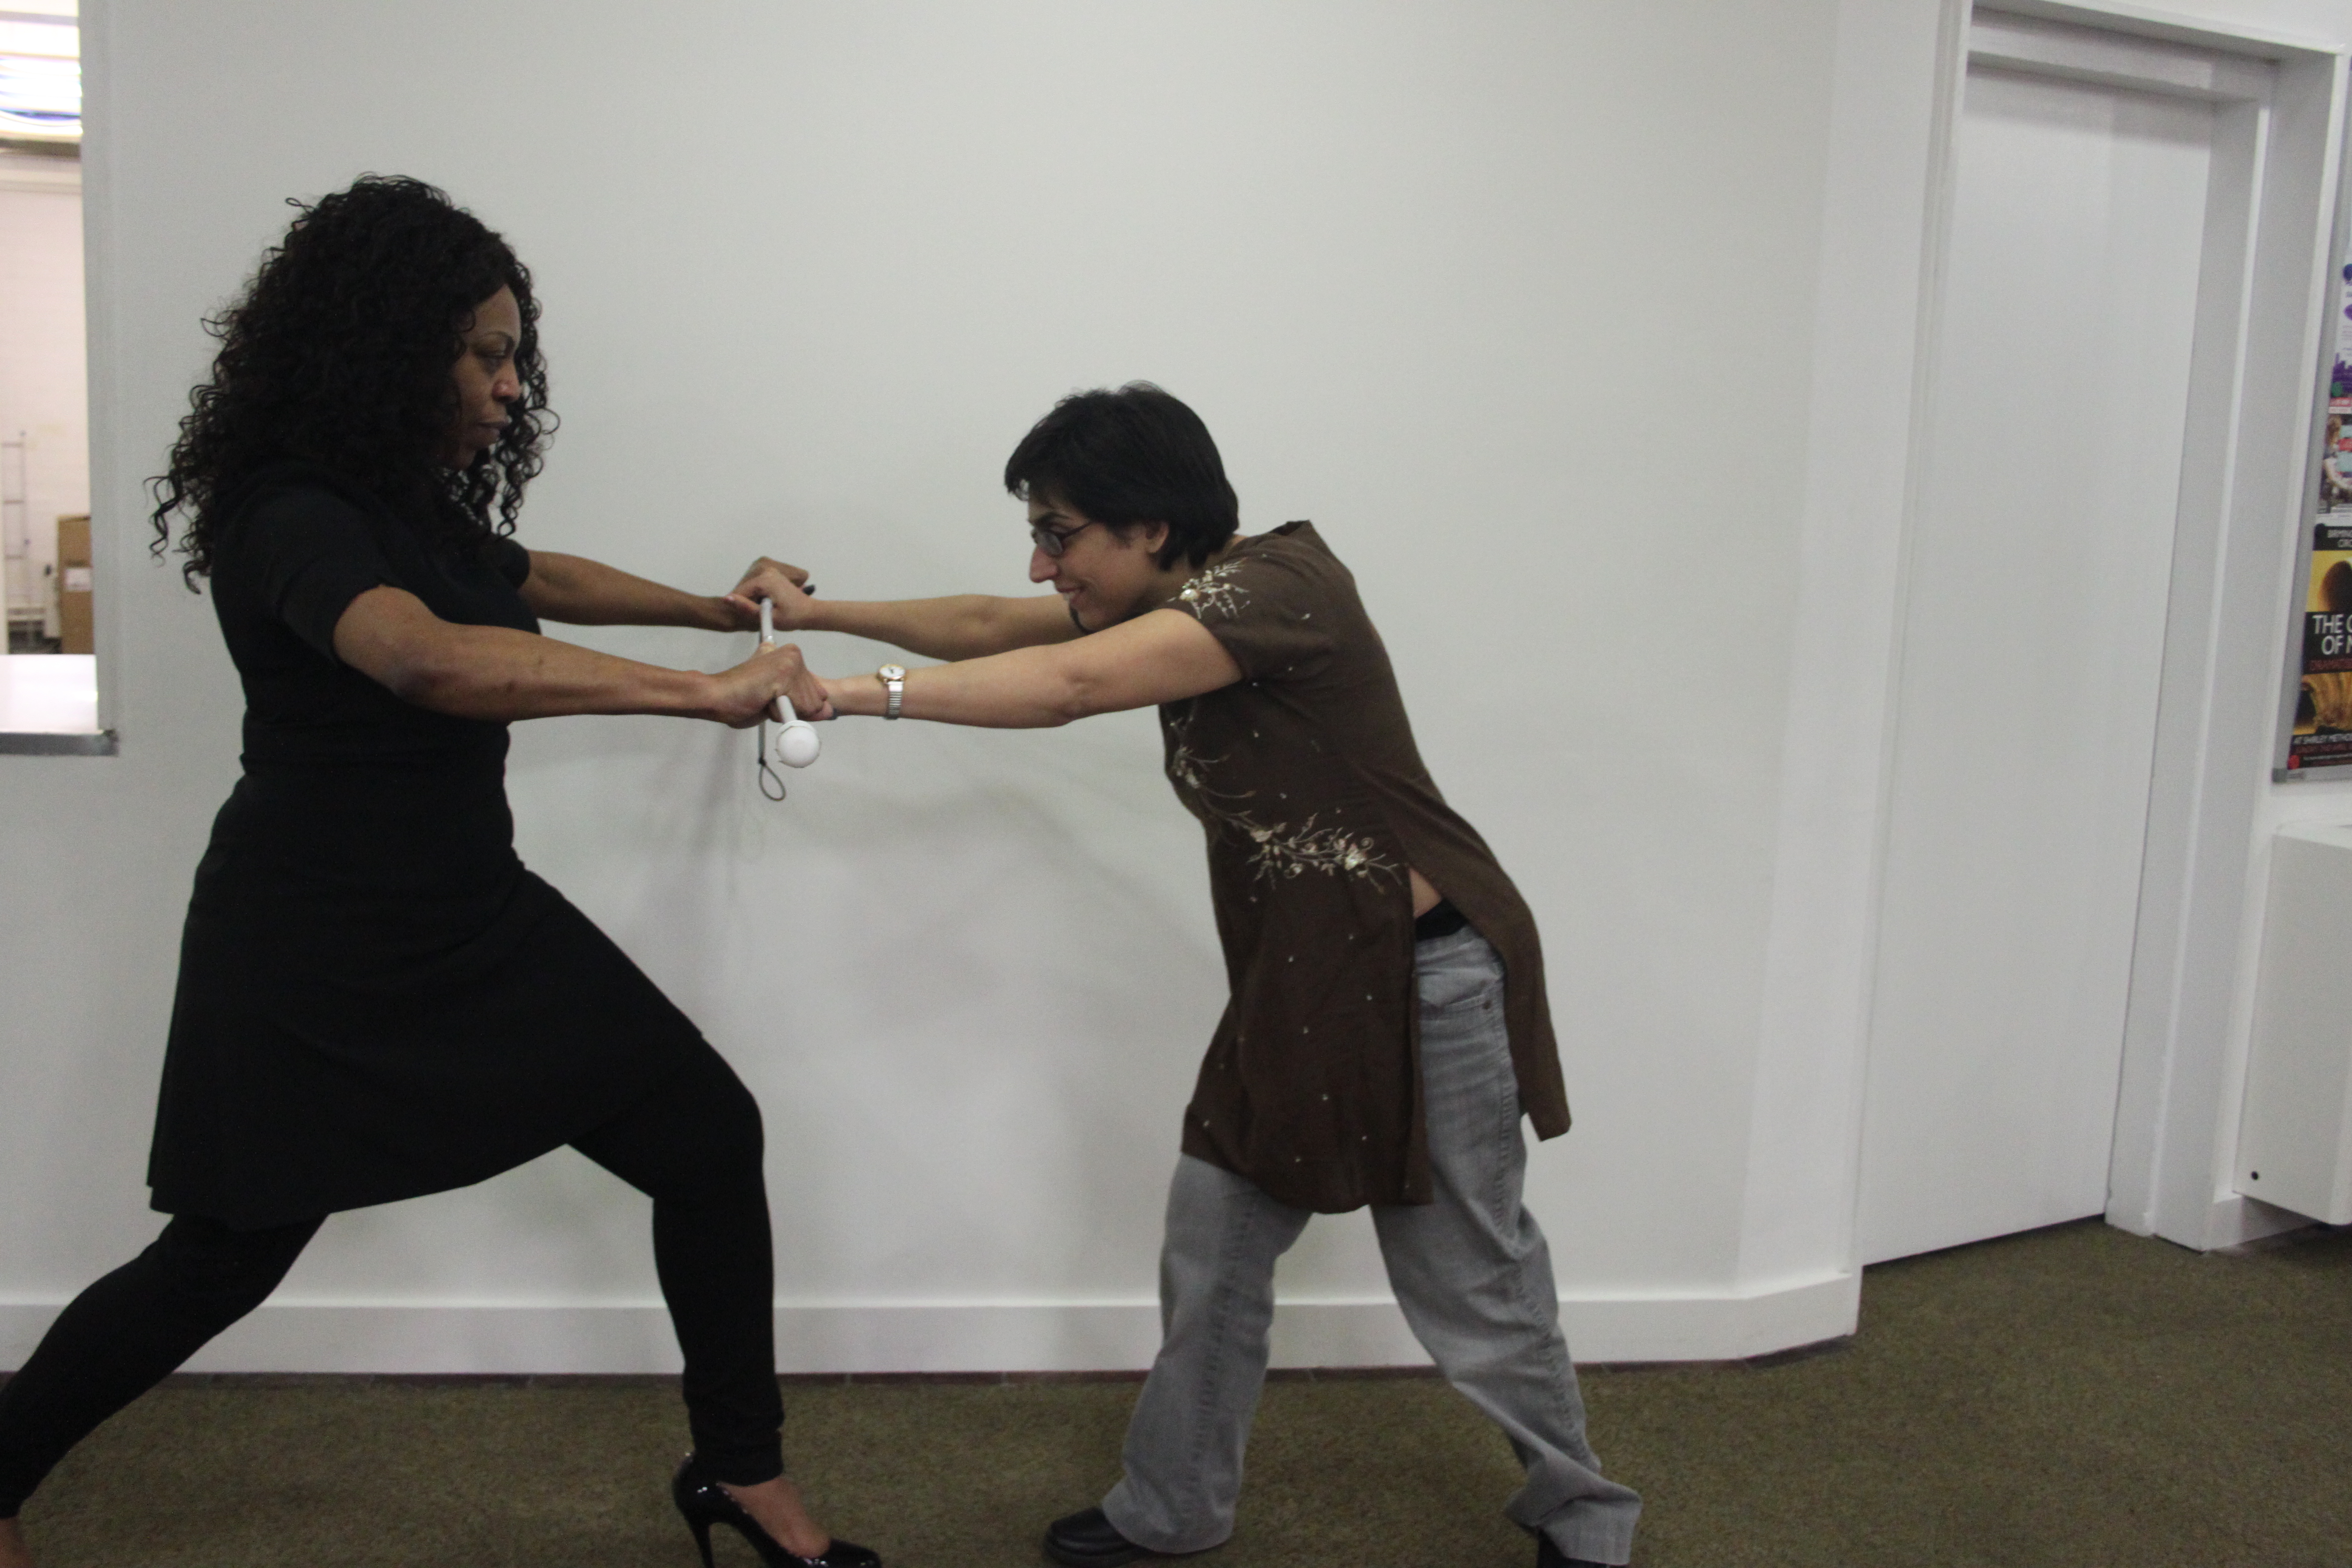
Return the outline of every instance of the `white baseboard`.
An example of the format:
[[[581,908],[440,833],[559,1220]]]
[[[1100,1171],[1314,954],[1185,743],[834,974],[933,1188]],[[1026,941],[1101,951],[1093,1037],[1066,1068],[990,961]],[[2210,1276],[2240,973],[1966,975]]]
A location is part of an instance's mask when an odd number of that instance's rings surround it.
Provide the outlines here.
[[[2314,1218],[2255,1199],[2233,1194],[2216,1200],[2209,1215],[2201,1236],[2201,1251],[2244,1245],[2321,1223]]]
[[[507,1305],[272,1301],[227,1331],[186,1364],[190,1373],[638,1373],[676,1372],[679,1360],[666,1312],[658,1304]],[[791,1373],[1139,1371],[1149,1365],[1160,1336],[1156,1302],[788,1305],[776,1311],[780,1371]],[[1850,1334],[1855,1323],[1859,1280],[1843,1274],[1749,1294],[1562,1300],[1562,1313],[1573,1355],[1586,1363],[1741,1359]],[[1426,1365],[1427,1360],[1392,1300],[1291,1300],[1279,1306],[1273,1333],[1277,1367]],[[20,1366],[62,1303],[0,1303],[0,1368]]]

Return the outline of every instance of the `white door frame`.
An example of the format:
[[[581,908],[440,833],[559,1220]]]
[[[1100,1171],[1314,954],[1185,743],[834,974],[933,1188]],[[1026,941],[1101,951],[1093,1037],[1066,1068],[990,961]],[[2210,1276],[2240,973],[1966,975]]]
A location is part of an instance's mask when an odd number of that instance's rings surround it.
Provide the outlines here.
[[[1952,132],[1970,58],[2012,69],[2202,99],[2216,105],[2217,132],[2148,816],[2106,1215],[2116,1226],[2205,1248],[2278,1226],[2228,1194],[2231,1043],[2252,898],[2256,811],[2270,780],[2283,632],[2302,527],[2319,345],[2335,263],[2337,184],[2346,100],[2344,51],[2151,7],[2011,1],[1970,13],[1940,116],[1927,284],[1922,294],[1920,387],[1931,387],[1943,235],[1953,193]],[[1903,555],[1916,526],[1921,444],[1915,440]],[[1892,803],[1881,798],[1881,846]]]

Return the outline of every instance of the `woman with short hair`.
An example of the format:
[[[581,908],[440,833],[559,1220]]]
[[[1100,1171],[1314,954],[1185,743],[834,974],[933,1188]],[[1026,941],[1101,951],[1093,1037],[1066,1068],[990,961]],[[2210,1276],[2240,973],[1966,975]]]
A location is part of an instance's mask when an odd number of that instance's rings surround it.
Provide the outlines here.
[[[1642,1502],[1593,1456],[1542,1232],[1523,1204],[1523,1116],[1549,1138],[1569,1124],[1534,916],[1485,841],[1442,797],[1417,749],[1388,656],[1345,564],[1308,522],[1245,536],[1216,445],[1194,411],[1159,387],[1139,383],[1066,397],[1021,440],[1004,468],[1005,488],[1029,506],[1030,575],[1053,595],[866,602],[808,599],[780,563],[761,563],[745,587],[774,601],[780,625],[872,637],[951,663],[827,680],[838,713],[1000,728],[1042,727],[1156,704],[1169,782],[1205,830],[1213,901],[1232,994],[1202,1063],[1168,1199],[1161,1265],[1163,1342],[1128,1428],[1122,1480],[1096,1506],[1053,1521],[1043,1545],[1065,1568],[1105,1568],[1215,1547],[1234,1531],[1244,1446],[1267,1363],[1275,1264],[1315,1215],[1370,1207],[1399,1306],[1440,1371],[1504,1429],[1527,1477],[1507,1512],[1536,1538],[1538,1568],[1589,1568],[1628,1562]]]
[[[782,698],[809,716],[824,712],[823,691],[788,645],[714,675],[649,666],[542,637],[540,620],[747,629],[756,611],[737,595],[694,596],[579,557],[527,550],[509,535],[551,427],[530,276],[499,236],[420,181],[370,176],[304,210],[215,330],[222,345],[157,487],[157,552],[179,514],[189,584],[205,578],[246,695],[243,774],[216,819],[189,905],[149,1173],[153,1207],[173,1216],[152,1246],[69,1304],[0,1395],[0,1566],[30,1563],[17,1511],[68,1448],[268,1297],[329,1214],[474,1184],[568,1143],[652,1197],[655,1260],[684,1355],[683,1389],[694,1446],[672,1489],[708,1563],[712,1527],[733,1527],[772,1563],[877,1564],[872,1552],[828,1538],[783,1477],[772,1338],[772,1260],[758,1105],[696,1028],[598,929],[516,858],[503,779],[509,721],[576,713],[659,713],[749,727]]]

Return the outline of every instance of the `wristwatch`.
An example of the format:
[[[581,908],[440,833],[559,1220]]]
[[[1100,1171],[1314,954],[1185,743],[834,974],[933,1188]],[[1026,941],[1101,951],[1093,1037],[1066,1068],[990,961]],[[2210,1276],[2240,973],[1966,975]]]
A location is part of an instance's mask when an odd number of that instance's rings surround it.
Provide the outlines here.
[[[887,693],[886,719],[892,720],[900,719],[907,671],[903,667],[894,664],[886,664],[877,670],[877,677],[885,686]]]

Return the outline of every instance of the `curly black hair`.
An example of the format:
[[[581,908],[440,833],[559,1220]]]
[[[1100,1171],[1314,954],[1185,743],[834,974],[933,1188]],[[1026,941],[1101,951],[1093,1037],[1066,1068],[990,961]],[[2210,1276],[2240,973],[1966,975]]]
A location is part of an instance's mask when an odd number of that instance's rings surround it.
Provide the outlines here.
[[[368,175],[300,210],[280,245],[268,251],[239,299],[205,327],[222,342],[209,380],[194,388],[165,473],[152,481],[156,556],[170,547],[172,513],[187,519],[179,543],[190,588],[212,569],[215,548],[247,480],[273,462],[303,458],[336,470],[460,542],[510,532],[528,482],[539,473],[553,426],[530,274],[502,238],[434,186],[411,177]],[[438,461],[457,411],[453,369],[476,308],[503,287],[512,289],[523,323],[514,363],[521,389],[498,442],[461,470]]]

